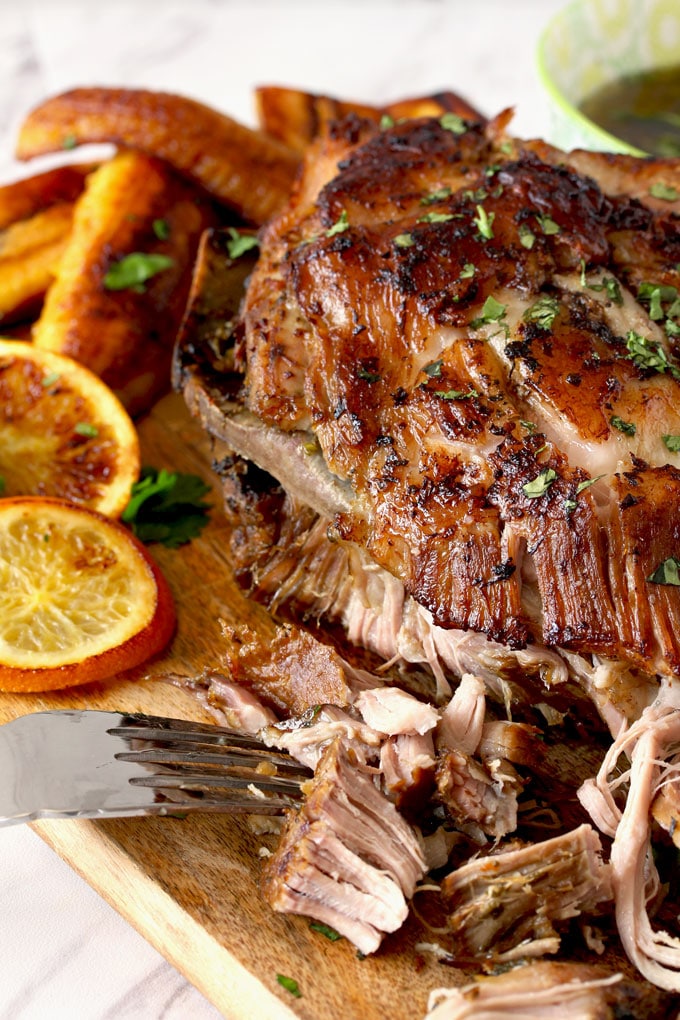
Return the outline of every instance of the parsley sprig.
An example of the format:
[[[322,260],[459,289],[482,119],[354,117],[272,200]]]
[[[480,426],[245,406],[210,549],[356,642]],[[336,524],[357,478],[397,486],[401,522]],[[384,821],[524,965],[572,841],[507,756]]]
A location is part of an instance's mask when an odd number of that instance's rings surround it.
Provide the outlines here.
[[[132,487],[130,501],[120,517],[144,543],[159,542],[170,548],[176,548],[198,536],[207,523],[210,506],[203,498],[211,489],[200,477],[190,474],[175,473],[151,467],[143,467],[139,481]]]

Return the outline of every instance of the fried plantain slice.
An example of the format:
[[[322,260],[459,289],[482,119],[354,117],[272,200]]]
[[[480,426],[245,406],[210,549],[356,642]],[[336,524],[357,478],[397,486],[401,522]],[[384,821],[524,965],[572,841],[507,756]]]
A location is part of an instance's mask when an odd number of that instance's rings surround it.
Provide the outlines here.
[[[32,217],[54,204],[75,201],[82,191],[87,176],[95,167],[94,163],[59,167],[10,183],[0,187],[0,231],[19,221]]]
[[[87,142],[109,142],[165,159],[180,173],[190,178],[249,222],[258,225],[270,218],[288,199],[298,163],[298,156],[277,140],[242,125],[215,110],[188,98],[161,92],[114,88],[81,88],[55,96],[36,107],[25,120],[20,130],[17,147],[17,158],[24,160],[62,148],[66,138],[75,145]]]
[[[255,91],[255,102],[259,125],[266,133],[301,154],[319,133],[326,123],[352,113],[378,122],[385,116],[395,120],[429,116],[439,116],[447,112],[454,113],[465,119],[478,121],[486,119],[463,98],[452,92],[442,92],[429,96],[403,99],[384,106],[379,106],[343,100],[327,96],[279,86],[260,86]]]
[[[132,415],[143,412],[169,386],[172,348],[182,317],[191,280],[191,270],[202,231],[219,220],[211,200],[191,184],[177,177],[165,163],[137,152],[121,152],[94,172],[75,208],[72,231],[32,335],[36,346],[75,358],[96,373],[114,390]]]
[[[6,325],[26,321],[38,312],[47,290],[55,276],[60,258],[65,248],[72,223],[74,202],[58,202],[32,216],[12,224],[0,232],[0,319],[4,331]]]

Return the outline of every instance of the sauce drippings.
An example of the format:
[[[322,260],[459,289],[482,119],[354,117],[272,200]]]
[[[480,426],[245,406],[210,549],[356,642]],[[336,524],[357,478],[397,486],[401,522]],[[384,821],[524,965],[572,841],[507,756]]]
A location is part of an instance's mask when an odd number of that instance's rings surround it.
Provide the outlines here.
[[[680,157],[680,66],[670,66],[665,68],[642,72],[622,77],[598,89],[581,103],[581,111],[590,119],[610,133],[647,153],[671,158]]]

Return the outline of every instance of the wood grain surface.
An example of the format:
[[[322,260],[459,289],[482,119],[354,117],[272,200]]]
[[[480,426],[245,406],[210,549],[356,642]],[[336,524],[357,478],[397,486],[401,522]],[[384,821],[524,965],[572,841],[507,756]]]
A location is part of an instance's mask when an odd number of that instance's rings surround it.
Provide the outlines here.
[[[428,936],[415,919],[386,940],[378,953],[363,960],[346,940],[330,942],[303,918],[278,916],[264,903],[259,893],[260,847],[274,848],[276,836],[254,834],[245,818],[192,816],[183,819],[163,818],[41,822],[33,826],[40,836],[106,899],[231,1020],[294,1020],[378,1020],[387,1016],[397,1020],[423,1017],[431,988],[461,983],[464,975],[414,951],[415,942]],[[232,577],[227,556],[227,526],[220,513],[221,495],[211,474],[209,442],[189,416],[180,397],[164,398],[139,426],[145,464],[202,474],[214,487],[214,511],[202,537],[177,550],[151,546],[173,590],[178,608],[178,632],[165,657],[107,683],[42,695],[0,695],[0,720],[4,722],[27,712],[55,708],[91,708],[162,713],[187,718],[206,718],[190,695],[158,678],[169,670],[193,675],[205,667],[220,667],[220,620],[232,626],[267,627],[265,612],[242,597]],[[302,997],[296,998],[277,983],[277,973],[297,980]]]

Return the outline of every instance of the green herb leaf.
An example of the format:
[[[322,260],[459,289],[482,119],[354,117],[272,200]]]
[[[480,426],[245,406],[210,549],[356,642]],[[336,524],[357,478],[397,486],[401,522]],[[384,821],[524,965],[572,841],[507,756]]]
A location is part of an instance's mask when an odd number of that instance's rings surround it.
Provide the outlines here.
[[[62,140],[62,149],[67,150],[72,150],[78,145],[77,138],[74,134],[67,134]]]
[[[227,253],[232,260],[236,260],[249,251],[259,246],[259,239],[254,235],[241,233],[234,227],[228,227],[229,239],[227,242]]]
[[[361,365],[357,366],[357,377],[369,383],[374,383],[380,380],[381,378],[380,374],[371,372]]]
[[[589,289],[598,292],[606,291],[609,299],[619,306],[623,305],[623,298],[618,281],[613,278],[603,278],[601,283],[585,284]],[[583,272],[582,274],[582,282],[585,282]]]
[[[510,140],[505,140],[499,147],[500,151],[507,155],[511,155],[513,152],[513,142]]]
[[[207,523],[210,506],[202,498],[210,491],[210,487],[197,475],[172,473],[164,469],[158,470],[152,467],[143,467],[139,481],[132,487],[130,500],[121,517],[124,522],[130,525],[134,534],[144,542],[157,541],[170,548],[176,548],[200,534]]]
[[[395,235],[394,242],[398,247],[405,248],[411,247],[414,243],[413,236],[409,233],[401,233],[403,234]]]
[[[159,273],[174,265],[174,260],[168,256],[161,254],[151,254],[139,252],[134,252],[124,257],[112,264],[103,279],[104,287],[108,290],[116,290],[132,289],[143,293],[145,282]]]
[[[500,322],[506,315],[507,306],[502,304],[495,299],[493,295],[489,295],[485,301],[481,311],[481,315],[473,320],[470,324],[471,328],[476,329],[483,325],[493,322]]]
[[[661,320],[664,317],[663,302],[674,301],[678,295],[677,287],[662,285],[657,285],[653,283],[643,282],[638,289],[637,298],[642,302],[649,303],[649,317],[655,321]]]
[[[576,500],[570,498],[566,498],[564,502],[564,507],[567,512],[570,512],[577,508],[578,504]]]
[[[646,578],[649,582],[665,585],[680,586],[680,560],[674,557],[669,557],[657,566],[653,573]]]
[[[281,974],[277,974],[276,979],[279,984],[296,998],[300,998],[302,995],[297,982],[292,978]]]
[[[419,218],[418,222],[428,222],[432,223],[445,222],[449,221],[454,218],[454,214],[434,211],[432,211]]]
[[[443,359],[439,359],[424,366],[423,372],[431,378],[437,378],[441,376],[441,368],[443,363]]]
[[[451,187],[445,186],[423,196],[420,200],[420,205],[430,205],[448,198],[452,194]]]
[[[344,937],[333,928],[325,924],[317,922],[310,922],[310,929],[324,935],[329,941],[334,942],[342,939]]]
[[[576,494],[579,494],[594,484],[605,475],[600,475],[595,477],[582,481],[578,484],[576,490]]]
[[[331,237],[344,232],[349,228],[348,213],[343,209],[338,219],[326,232],[326,237]]]
[[[636,423],[624,421],[620,416],[615,415],[610,418],[610,422],[613,427],[625,434],[631,436],[636,434]]]
[[[520,419],[520,424],[529,431],[531,432],[535,431],[536,427],[536,423],[526,420]]]
[[[469,129],[463,118],[456,114],[451,112],[447,112],[441,116],[439,122],[442,128],[458,135],[464,134]]]
[[[170,235],[170,226],[167,220],[163,218],[153,219],[152,228],[155,235],[159,240],[167,240]]]
[[[523,315],[524,322],[533,322],[541,328],[547,330],[551,329],[554,321],[560,311],[560,303],[554,298],[546,294],[539,296],[536,302],[526,309]]]
[[[535,235],[526,224],[520,224],[518,232],[519,234],[520,244],[529,250],[533,248],[536,239]]]
[[[543,234],[548,236],[551,235],[559,234],[561,230],[560,226],[548,215],[543,215],[537,214],[536,218]]]
[[[670,452],[680,452],[680,435],[663,435],[662,439],[665,445]]]
[[[476,272],[476,268],[474,264],[467,262],[469,263],[465,263],[459,275],[459,280],[468,279],[473,278]]]
[[[394,126],[394,119],[388,114],[382,114],[379,124],[381,130],[386,130]]]
[[[42,387],[48,388],[55,384],[60,378],[60,373],[56,371],[52,371],[46,375],[42,378],[41,383]]]
[[[479,203],[476,207],[476,215],[473,220],[482,238],[487,239],[492,239],[494,235],[493,230],[493,222],[495,218],[495,212],[488,213]]]
[[[463,391],[451,389],[446,391],[440,390],[435,391],[435,394],[441,398],[447,400],[453,400],[472,399],[479,396],[478,391],[471,387],[468,391]]]
[[[639,368],[662,373],[668,371],[677,379],[680,374],[679,370],[674,366],[670,365],[665,350],[659,344],[655,344],[649,339],[632,330],[626,336],[626,345],[630,358]]]
[[[536,478],[522,486],[522,490],[525,496],[530,499],[537,498],[545,494],[557,477],[556,471],[551,468],[544,468]]]
[[[74,427],[74,432],[79,435],[88,438],[95,438],[99,435],[97,427],[87,422],[78,422]]]
[[[649,187],[649,194],[654,197],[666,201],[675,201],[680,198],[680,194],[675,187],[665,184],[662,182],[658,182]]]

